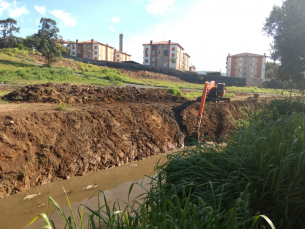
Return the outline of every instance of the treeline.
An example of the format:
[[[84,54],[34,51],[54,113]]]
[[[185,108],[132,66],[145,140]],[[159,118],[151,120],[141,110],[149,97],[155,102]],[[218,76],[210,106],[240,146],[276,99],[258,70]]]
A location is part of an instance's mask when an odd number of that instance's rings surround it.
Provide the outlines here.
[[[17,21],[11,18],[8,18],[4,20],[0,20],[0,26],[1,28],[0,33],[2,36],[0,39],[0,48],[17,48],[21,50],[34,50],[40,52],[46,59],[46,64],[48,67],[52,65],[52,63],[64,53],[64,54],[68,52],[68,50],[60,44],[55,42],[62,37],[59,34],[59,30],[56,25],[56,21],[52,19],[46,18],[41,18],[39,28],[37,32],[25,38],[17,37],[16,34],[19,33],[21,28],[17,26]]]

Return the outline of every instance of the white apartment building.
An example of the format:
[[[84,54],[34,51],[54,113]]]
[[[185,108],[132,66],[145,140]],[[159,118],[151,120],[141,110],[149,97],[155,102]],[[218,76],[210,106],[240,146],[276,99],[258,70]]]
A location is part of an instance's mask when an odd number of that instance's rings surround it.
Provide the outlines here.
[[[157,66],[161,67],[178,69],[179,70],[184,70],[184,64],[183,59],[184,55],[183,52],[184,48],[178,43],[173,43],[170,39],[167,43],[166,41],[156,42],[150,41],[150,43],[148,44],[143,44],[143,65]],[[188,58],[185,63],[189,64],[189,55],[187,55]]]
[[[227,65],[226,76],[231,77],[236,77],[243,78],[241,77],[250,78],[265,79],[265,75],[266,61],[267,57],[265,54],[263,55],[254,54],[250,53],[243,53],[239,54],[233,55],[231,57],[230,53],[227,58]]]

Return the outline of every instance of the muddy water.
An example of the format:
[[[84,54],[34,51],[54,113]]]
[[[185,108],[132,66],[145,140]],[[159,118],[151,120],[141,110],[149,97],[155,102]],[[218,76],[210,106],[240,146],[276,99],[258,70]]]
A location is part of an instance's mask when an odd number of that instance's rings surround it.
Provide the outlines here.
[[[28,191],[0,200],[0,228],[12,229],[23,228],[37,215],[41,213],[47,213],[47,201],[49,196],[56,200],[59,205],[64,208],[64,212],[68,212],[67,201],[63,191],[63,186],[68,193],[69,199],[74,209],[81,203],[94,209],[97,208],[97,202],[98,190],[104,190],[108,201],[117,198],[127,201],[129,188],[132,183],[135,182],[143,183],[143,185],[147,184],[150,180],[144,176],[154,174],[153,170],[157,162],[164,163],[166,154],[161,154],[156,156],[145,159],[141,161],[130,162],[121,166],[106,170],[102,170],[94,173],[89,173],[79,177],[74,177],[68,180],[57,181],[37,187],[32,188]],[[63,228],[60,215],[51,207],[48,214],[51,215],[51,219],[55,220],[60,225],[56,228]],[[131,198],[135,197],[144,192],[143,189],[139,186],[135,186]],[[24,200],[25,196],[33,194],[39,194],[39,195],[29,200]],[[42,225],[42,221],[40,220],[29,228],[38,228]],[[95,184],[98,187],[88,190],[83,190],[84,187]],[[77,214],[77,210],[75,210],[76,216]]]

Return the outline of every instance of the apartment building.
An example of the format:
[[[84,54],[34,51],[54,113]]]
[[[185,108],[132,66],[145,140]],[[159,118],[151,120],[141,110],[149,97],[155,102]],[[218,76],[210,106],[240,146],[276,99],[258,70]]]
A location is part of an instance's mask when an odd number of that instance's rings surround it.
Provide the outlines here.
[[[154,42],[152,40],[147,44],[143,44],[143,65],[157,66],[161,67],[179,69],[179,70],[183,70],[183,52],[184,48],[178,43],[171,42],[171,40],[168,41]],[[187,59],[188,63],[189,63],[189,58]]]
[[[125,52],[115,50],[114,57],[115,55],[114,59],[115,57],[114,61],[117,62],[130,61],[130,57],[132,56],[126,53],[127,52],[123,53]]]
[[[183,53],[183,57],[182,68],[183,71],[189,71],[190,61],[190,57],[187,53]]]
[[[242,78],[240,77],[250,78],[265,79],[265,73],[266,61],[267,57],[265,54],[263,55],[254,54],[250,53],[243,53],[239,54],[233,55],[228,54],[226,65],[227,70],[226,75],[226,76],[231,77],[237,77]]]
[[[87,59],[101,60],[108,61],[114,61],[118,62],[130,60],[130,55],[129,54],[118,51],[113,47],[106,44],[101,43],[92,39],[89,41],[78,41],[77,39],[75,43],[71,43],[70,54],[71,56],[80,57]],[[115,58],[119,55],[118,59]]]

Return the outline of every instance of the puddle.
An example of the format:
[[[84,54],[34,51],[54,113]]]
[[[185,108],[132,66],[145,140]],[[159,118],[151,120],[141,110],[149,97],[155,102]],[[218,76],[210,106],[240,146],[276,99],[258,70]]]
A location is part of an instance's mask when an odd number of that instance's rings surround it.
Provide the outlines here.
[[[63,208],[65,212],[69,212],[67,201],[63,190],[63,186],[69,194],[67,194],[77,216],[77,208],[81,203],[93,209],[97,208],[97,202],[98,190],[104,191],[108,201],[117,198],[127,201],[130,185],[135,182],[142,183],[147,186],[149,179],[144,176],[153,174],[156,163],[160,160],[160,164],[165,163],[165,156],[169,153],[162,154],[139,161],[130,162],[121,166],[86,174],[80,177],[73,177],[69,180],[57,181],[37,187],[32,188],[28,191],[12,196],[0,200],[0,216],[1,228],[23,228],[36,216],[41,213],[47,213],[48,197],[50,196]],[[56,210],[53,214],[54,208],[52,205],[49,212],[49,216],[60,225],[56,228],[64,228],[61,223],[62,219]],[[130,198],[132,199],[143,193],[143,189],[139,186],[135,186]],[[40,220],[29,228],[33,229],[41,227],[42,221]],[[89,185],[94,185],[92,189],[85,189]],[[27,196],[37,194],[34,197],[25,199]]]

